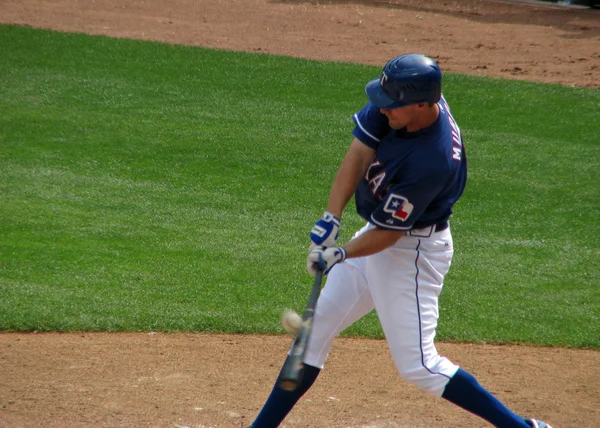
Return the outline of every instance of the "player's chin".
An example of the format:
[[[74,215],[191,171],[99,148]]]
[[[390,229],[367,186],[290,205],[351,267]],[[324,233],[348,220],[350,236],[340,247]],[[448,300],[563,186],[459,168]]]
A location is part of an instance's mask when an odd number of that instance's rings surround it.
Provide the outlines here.
[[[397,130],[403,129],[406,125],[405,125],[400,122],[388,120],[390,128]]]

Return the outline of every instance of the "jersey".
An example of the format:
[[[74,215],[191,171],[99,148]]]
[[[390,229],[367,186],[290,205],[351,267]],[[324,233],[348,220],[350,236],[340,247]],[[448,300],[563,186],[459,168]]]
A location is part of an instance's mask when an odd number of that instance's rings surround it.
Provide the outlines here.
[[[467,160],[461,132],[443,95],[438,103],[439,115],[435,122],[427,128],[414,132],[409,132],[390,128],[387,118],[379,109],[370,102],[352,117],[355,123],[353,135],[364,144],[374,149],[376,154],[355,192],[356,209],[359,215],[369,222],[381,228],[401,230],[419,229],[441,223],[449,219],[452,213],[453,206],[463,193],[467,177]]]

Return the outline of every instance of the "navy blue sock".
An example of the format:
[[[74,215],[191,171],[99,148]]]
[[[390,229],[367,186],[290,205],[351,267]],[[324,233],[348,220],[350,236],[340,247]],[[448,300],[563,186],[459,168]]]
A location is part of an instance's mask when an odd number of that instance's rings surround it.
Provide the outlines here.
[[[461,369],[459,369],[446,386],[442,397],[447,400],[476,415],[486,420],[496,427],[505,428],[529,428],[529,425],[525,422],[523,418],[515,414],[489,392],[483,388],[471,374]]]
[[[320,368],[304,364],[304,370],[301,382],[294,391],[287,391],[282,389],[278,386],[279,376],[271,393],[259,414],[251,426],[254,428],[277,428],[297,402],[302,396],[313,384],[320,372]]]

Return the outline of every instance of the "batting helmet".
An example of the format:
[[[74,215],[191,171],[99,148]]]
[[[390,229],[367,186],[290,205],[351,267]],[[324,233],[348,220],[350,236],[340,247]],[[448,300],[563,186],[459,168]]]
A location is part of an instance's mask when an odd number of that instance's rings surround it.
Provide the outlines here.
[[[390,60],[385,66],[380,77],[368,83],[365,88],[366,93],[372,103],[379,108],[386,108],[391,109],[424,102],[437,103],[441,97],[442,73],[437,63],[430,58],[420,54],[405,54]]]

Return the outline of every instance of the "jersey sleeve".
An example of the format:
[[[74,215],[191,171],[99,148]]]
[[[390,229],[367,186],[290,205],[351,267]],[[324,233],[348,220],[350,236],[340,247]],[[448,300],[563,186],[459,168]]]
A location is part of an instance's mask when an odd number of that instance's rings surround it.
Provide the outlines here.
[[[404,230],[410,230],[442,188],[447,177],[446,173],[442,171],[431,171],[418,179],[408,183],[402,182],[391,187],[383,199],[381,204],[374,210],[371,216],[371,223],[379,227],[387,229]]]
[[[380,141],[390,130],[389,123],[385,115],[384,116],[376,106],[369,102],[359,111],[353,116],[353,120],[356,125],[352,133],[359,140],[366,145],[376,150]]]

